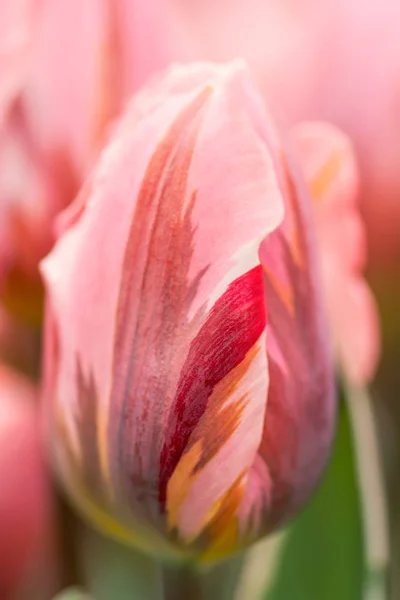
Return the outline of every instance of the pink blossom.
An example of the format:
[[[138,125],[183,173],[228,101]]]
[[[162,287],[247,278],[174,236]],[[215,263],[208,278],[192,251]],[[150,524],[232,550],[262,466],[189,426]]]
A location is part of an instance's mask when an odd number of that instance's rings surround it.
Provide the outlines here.
[[[42,265],[47,294],[44,394],[54,460],[59,474],[79,507],[100,525],[148,551],[156,547],[165,554],[184,551],[209,560],[223,556],[261,536],[298,510],[316,484],[329,453],[334,423],[334,380],[325,321],[318,287],[308,198],[242,62],[219,66],[203,63],[175,67],[152,81],[133,99],[76,203],[62,218],[60,239]]]

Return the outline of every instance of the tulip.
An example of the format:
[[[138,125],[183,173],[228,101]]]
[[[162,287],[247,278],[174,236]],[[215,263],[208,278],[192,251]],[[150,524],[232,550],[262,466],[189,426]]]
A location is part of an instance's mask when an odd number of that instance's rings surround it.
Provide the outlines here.
[[[298,510],[317,483],[329,454],[334,426],[334,378],[325,317],[321,306],[308,196],[242,63],[217,66],[205,63],[177,66],[152,81],[135,96],[77,201],[62,218],[60,239],[42,265],[46,289],[46,317],[43,394],[51,450],[57,472],[77,506],[98,526],[142,549],[170,556],[186,555],[212,561],[245,546],[270,531]]]
[[[318,247],[318,255],[320,260],[325,301],[330,322],[331,335],[337,355],[338,362],[351,381],[356,384],[364,383],[372,378],[378,361],[380,342],[378,318],[374,299],[362,274],[366,260],[366,249],[364,225],[357,207],[358,191],[358,176],[355,158],[350,141],[342,132],[335,127],[324,123],[304,123],[294,128],[291,134],[313,201]]]
[[[4,599],[10,598],[27,583],[29,577],[40,569],[46,568],[45,585],[48,593],[53,575],[51,571],[55,561],[49,556],[51,511],[49,488],[42,453],[39,424],[34,408],[34,390],[30,383],[4,366],[0,364],[0,443],[1,447],[0,466],[0,596]]]

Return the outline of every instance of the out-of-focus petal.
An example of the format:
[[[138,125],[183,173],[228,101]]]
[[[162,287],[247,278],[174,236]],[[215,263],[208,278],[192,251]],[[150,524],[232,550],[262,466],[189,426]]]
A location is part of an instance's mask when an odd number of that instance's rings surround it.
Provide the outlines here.
[[[332,122],[350,136],[354,143],[361,170],[361,207],[366,220],[370,252],[370,264],[380,270],[397,268],[400,251],[400,183],[398,166],[400,162],[398,109],[400,60],[399,48],[400,6],[397,0],[371,0],[367,6],[363,0],[342,1],[332,0],[193,0],[167,0],[161,4],[169,9],[163,16],[164,30],[157,37],[157,54],[181,60],[229,60],[240,55],[246,59],[261,89],[284,124],[291,126],[305,120],[316,119]],[[136,55],[140,55],[145,43],[137,36]]]
[[[23,85],[27,69],[27,62],[34,23],[35,11],[38,5],[38,0],[2,0],[0,8],[0,131],[1,131],[8,107],[20,90]]]
[[[260,526],[267,532],[293,515],[304,502],[320,478],[328,457],[334,429],[336,407],[329,342],[326,335],[326,326],[316,262],[314,232],[309,195],[289,149],[278,171],[281,189],[285,202],[285,218],[281,227],[264,240],[260,248],[260,259],[265,275],[266,302],[268,307],[267,348],[270,377],[270,385],[266,415],[259,455],[267,469],[268,477],[261,470],[259,462],[254,484],[265,497],[258,516]],[[286,452],[280,451],[283,445]]]
[[[112,1],[104,0],[91,0],[85,3],[41,0],[18,0],[13,4],[7,0],[1,10],[7,24],[6,31],[0,45],[0,74],[0,206],[1,214],[0,271],[6,275],[6,303],[13,309],[23,296],[33,295],[31,287],[38,287],[37,267],[39,261],[49,250],[54,240],[53,220],[55,216],[73,200],[86,173],[104,140],[110,122],[117,112],[122,101],[118,77],[120,59],[117,49],[117,25]]]
[[[39,425],[35,409],[34,397],[35,391],[29,383],[19,376],[0,365],[0,528],[1,532],[0,543],[0,593],[2,598],[8,598],[10,593],[24,585],[24,577],[28,576],[31,568],[38,564],[39,556],[45,549],[50,533],[51,514],[49,486],[42,454]],[[48,578],[52,577],[49,571]]]
[[[295,115],[297,107],[303,108],[309,97],[318,65],[318,56],[315,50],[315,39],[310,33],[319,19],[319,9],[311,2],[302,2],[300,7],[291,0],[194,0],[190,2],[183,0],[167,0],[169,13],[164,22],[172,40],[164,34],[166,52],[172,52],[175,59],[191,61],[203,59],[221,61],[230,60],[239,56],[245,58],[262,92],[272,105],[273,110],[284,118],[286,114]]]
[[[39,146],[64,158],[81,177],[92,161],[100,128],[110,115],[103,115],[103,111],[108,112],[106,95],[114,94],[117,83],[110,73],[110,62],[114,67],[113,42],[113,25],[109,12],[109,2],[105,0],[89,0],[83,3],[76,0],[65,2],[61,0],[41,0],[37,13],[35,34],[32,46],[29,75],[26,85],[26,107],[29,120],[33,128],[33,135]]]
[[[377,311],[374,300],[362,273],[365,260],[365,244],[363,225],[356,202],[358,189],[356,164],[350,143],[346,136],[335,127],[321,123],[306,123],[296,127],[291,133],[309,188],[314,200],[314,217],[316,225],[321,267],[324,284],[325,300],[329,315],[332,334],[338,354],[338,359],[349,377],[356,382],[362,382],[371,378],[375,370],[379,354],[379,329]]]

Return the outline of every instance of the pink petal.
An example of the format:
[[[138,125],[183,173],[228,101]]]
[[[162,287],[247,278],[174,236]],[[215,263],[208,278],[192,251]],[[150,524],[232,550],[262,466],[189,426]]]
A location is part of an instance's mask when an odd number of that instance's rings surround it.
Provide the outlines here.
[[[264,241],[260,248],[260,259],[265,272],[266,301],[268,306],[267,347],[270,381],[267,407],[259,456],[267,467],[268,477],[260,478],[260,464],[255,464],[252,486],[257,489],[262,502],[255,505],[254,520],[262,523],[263,531],[267,532],[295,513],[313,490],[322,473],[328,459],[334,431],[336,402],[331,360],[316,264],[312,222],[309,203],[309,197],[294,163],[288,152],[288,159],[280,170],[280,181],[284,195],[286,212],[283,224]]]
[[[362,220],[357,211],[355,199],[357,194],[355,161],[349,141],[344,134],[334,127],[320,123],[307,123],[297,127],[291,132],[305,175],[309,187],[314,199],[314,216],[317,228],[318,243],[324,284],[325,300],[331,323],[331,329],[339,360],[350,378],[360,383],[371,378],[375,370],[379,354],[379,331],[377,311],[372,295],[363,277],[362,270],[365,259],[365,249]]]
[[[10,597],[24,582],[24,576],[28,576],[30,569],[39,569],[40,558],[49,547],[50,529],[52,522],[49,489],[42,453],[39,424],[34,407],[34,389],[27,381],[0,365],[0,442],[2,450],[0,457],[0,527],[1,531],[0,548],[0,560],[2,567],[0,574],[0,593],[3,598]],[[52,578],[50,560],[47,564],[47,582]]]
[[[39,6],[36,19],[36,27],[28,79],[26,85],[26,104],[29,121],[33,128],[33,135],[40,148],[55,154],[65,154],[73,169],[81,175],[92,162],[96,148],[100,114],[104,109],[102,105],[107,91],[115,90],[116,81],[105,81],[102,77],[108,77],[107,61],[111,60],[107,53],[113,51],[109,46],[112,26],[106,0],[89,0],[83,4],[74,0],[67,2],[60,0],[42,0]]]

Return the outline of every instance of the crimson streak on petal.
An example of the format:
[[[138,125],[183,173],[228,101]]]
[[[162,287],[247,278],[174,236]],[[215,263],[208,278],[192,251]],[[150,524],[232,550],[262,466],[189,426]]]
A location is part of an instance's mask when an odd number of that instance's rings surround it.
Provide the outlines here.
[[[166,491],[168,481],[182,455],[194,428],[203,414],[215,386],[233,369],[242,362],[246,355],[259,338],[266,325],[266,310],[262,266],[256,266],[232,282],[222,296],[217,300],[204,324],[191,344],[187,358],[183,366],[167,430],[171,432],[162,449],[160,460],[160,474],[159,497],[161,509],[165,511]]]
[[[191,215],[196,196],[195,190],[187,190],[187,179],[198,135],[211,89],[206,87],[176,118],[156,148],[146,171],[136,203],[124,259],[116,325],[113,382],[109,428],[111,474],[118,497],[123,498],[128,506],[140,500],[143,492],[150,505],[152,496],[158,513],[158,484],[159,456],[163,440],[148,440],[148,431],[162,429],[162,421],[168,417],[170,399],[174,397],[181,366],[185,358],[192,335],[192,328],[200,326],[189,321],[188,314],[191,299],[201,274],[189,282],[188,274],[192,253],[193,235]]]

